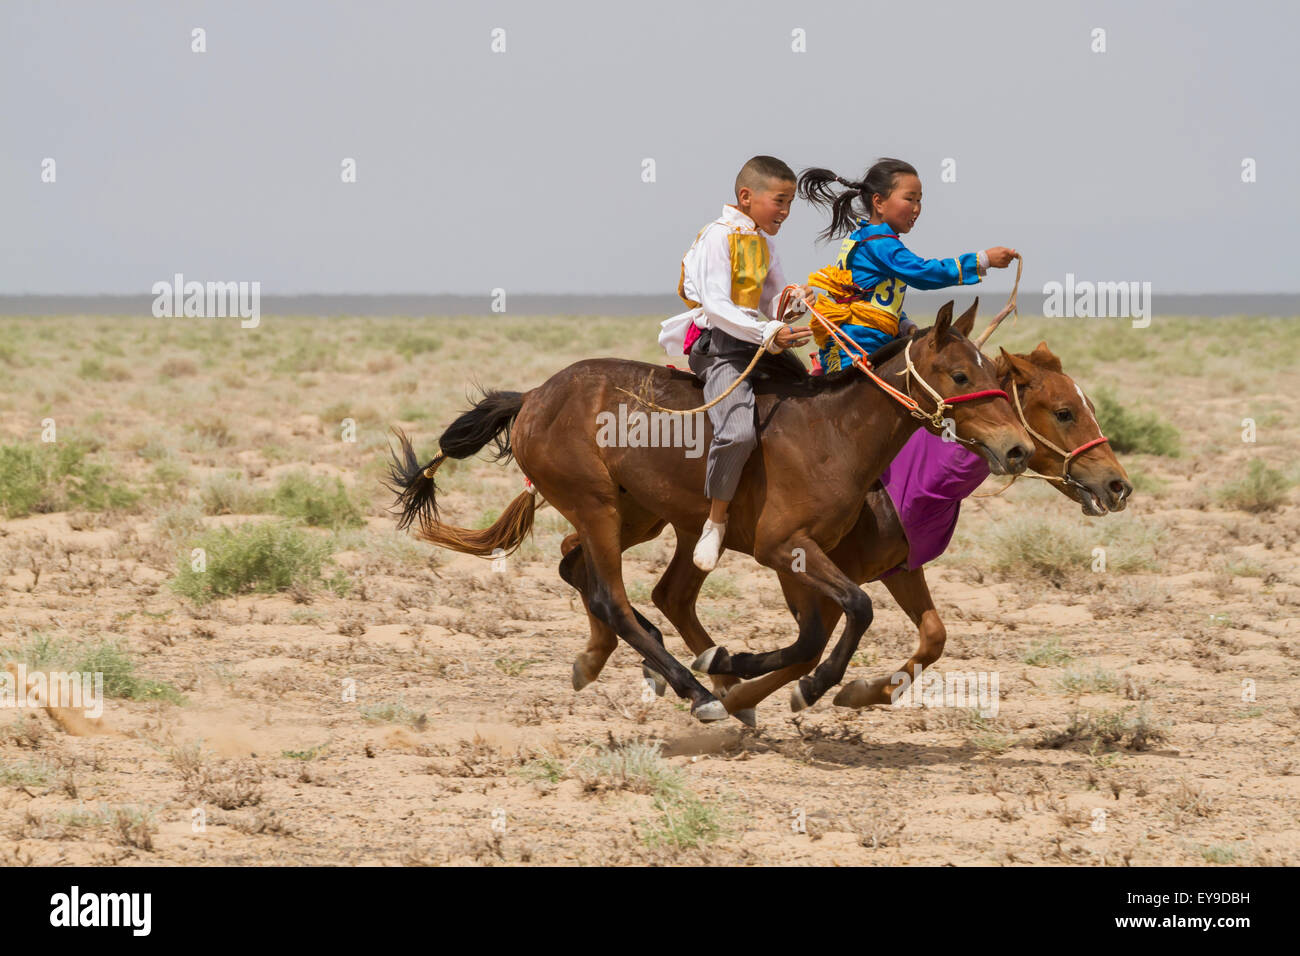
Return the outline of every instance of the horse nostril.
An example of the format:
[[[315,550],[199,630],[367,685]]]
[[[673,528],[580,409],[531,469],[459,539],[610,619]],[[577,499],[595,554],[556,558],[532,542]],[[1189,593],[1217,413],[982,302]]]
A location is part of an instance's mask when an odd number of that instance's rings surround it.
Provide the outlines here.
[[[1116,479],[1111,482],[1109,486],[1112,493],[1116,496],[1118,500],[1125,500],[1133,492],[1133,487],[1131,483],[1124,480]]]
[[[1015,445],[1006,454],[1006,458],[1009,465],[1016,467],[1022,466],[1029,456],[1027,452],[1021,445]]]

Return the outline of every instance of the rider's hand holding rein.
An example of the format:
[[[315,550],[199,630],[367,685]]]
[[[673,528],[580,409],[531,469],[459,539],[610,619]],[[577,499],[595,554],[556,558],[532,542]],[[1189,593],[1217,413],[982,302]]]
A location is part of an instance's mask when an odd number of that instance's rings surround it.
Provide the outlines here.
[[[769,351],[776,353],[791,347],[796,347],[804,344],[813,336],[810,326],[794,326],[787,324],[779,330],[768,346]],[[815,289],[803,286],[796,286],[786,316],[792,316],[797,313],[804,313],[815,301],[818,293]]]
[[[1016,250],[1006,247],[992,247],[984,251],[982,255],[986,257],[987,261],[987,267],[996,268],[1007,268],[1016,256]]]
[[[775,336],[769,350],[775,352],[805,344],[812,337],[812,329],[807,326],[792,326],[788,324],[779,329]]]

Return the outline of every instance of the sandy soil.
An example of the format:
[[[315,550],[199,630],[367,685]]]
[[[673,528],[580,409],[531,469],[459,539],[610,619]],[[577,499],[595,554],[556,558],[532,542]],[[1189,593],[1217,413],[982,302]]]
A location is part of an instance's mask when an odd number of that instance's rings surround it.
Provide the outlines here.
[[[387,423],[402,423],[426,455],[472,379],[523,388],[584,354],[618,352],[628,322],[557,320],[518,366],[482,365],[466,355],[472,320],[422,320],[418,329],[443,338],[436,347],[391,359],[398,326],[374,320],[270,321],[261,340],[230,331],[150,338],[150,322],[65,319],[57,336],[43,320],[20,324],[0,415],[0,442],[35,441],[41,417],[52,414],[67,433],[99,436],[101,458],[141,487],[154,463],[143,452],[154,441],[184,470],[173,488],[122,510],[37,513],[0,522],[0,646],[17,648],[41,635],[64,641],[119,641],[146,676],[175,687],[183,702],[109,699],[101,727],[73,729],[43,711],[0,715],[0,859],[9,864],[596,864],[697,862],[767,864],[1294,864],[1300,862],[1300,514],[1293,492],[1280,509],[1248,515],[1214,497],[1255,456],[1294,471],[1300,392],[1289,362],[1261,369],[1240,388],[1225,387],[1220,366],[1175,369],[1176,388],[1159,390],[1149,360],[1090,352],[1086,337],[1027,321],[1003,343],[1023,350],[1046,336],[1086,387],[1108,383],[1138,407],[1156,409],[1184,431],[1181,457],[1120,456],[1142,479],[1129,512],[1092,522],[1053,492],[1025,487],[967,506],[953,553],[932,566],[929,580],[950,635],[940,669],[999,673],[999,714],[986,720],[961,707],[843,710],[826,701],[796,716],[781,692],[759,707],[759,729],[696,723],[673,697],[644,701],[638,661],[621,646],[596,684],[574,693],[569,670],[588,633],[580,601],[554,572],[565,524],[543,511],[536,542],[495,572],[488,561],[398,543],[376,482]],[[350,593],[246,594],[198,606],[170,590],[177,565],[158,528],[165,513],[197,499],[204,478],[234,468],[260,488],[295,466],[343,476],[366,503],[365,525],[331,559],[351,581]],[[996,571],[991,534],[1009,518],[1029,511],[1070,532],[1112,525],[1118,546],[1146,549],[1132,570],[1044,576],[1022,566]],[[750,651],[789,643],[795,632],[772,576],[744,555],[728,554],[706,590],[701,617],[719,642]],[[719,830],[692,847],[655,839],[672,807],[639,788],[581,773],[593,754],[653,741]],[[475,461],[447,471],[446,515],[467,526],[521,489],[517,469]],[[912,653],[915,631],[879,585],[868,586],[878,610],[849,678],[878,676]],[[672,547],[671,532],[627,557],[633,597],[684,661],[690,655],[647,596]],[[1141,715],[1152,737],[1046,742],[1077,719],[1131,720]],[[77,377],[97,335],[139,344],[102,357],[126,378]],[[514,319],[474,347],[495,350],[531,326]],[[364,438],[343,444],[334,423],[350,410]],[[1269,422],[1254,445],[1238,439],[1243,415]],[[201,518],[207,527],[268,519],[218,513]],[[228,435],[192,425],[218,414]],[[305,358],[277,370],[296,347]]]

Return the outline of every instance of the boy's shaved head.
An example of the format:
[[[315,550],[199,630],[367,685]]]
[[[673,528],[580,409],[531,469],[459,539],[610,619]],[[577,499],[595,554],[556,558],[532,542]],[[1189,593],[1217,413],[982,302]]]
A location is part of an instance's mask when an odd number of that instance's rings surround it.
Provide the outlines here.
[[[742,167],[735,181],[735,191],[738,199],[741,188],[748,188],[755,193],[768,187],[770,181],[774,180],[778,181],[795,182],[798,177],[786,163],[775,157],[760,155],[752,158]]]

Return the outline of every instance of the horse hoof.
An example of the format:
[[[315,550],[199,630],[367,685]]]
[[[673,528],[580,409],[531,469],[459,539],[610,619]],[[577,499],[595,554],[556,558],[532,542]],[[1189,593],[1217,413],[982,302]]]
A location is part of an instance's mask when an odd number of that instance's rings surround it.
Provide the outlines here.
[[[842,688],[833,699],[833,704],[837,706],[857,708],[865,705],[861,702],[866,697],[867,685],[866,680],[855,680]]]
[[[805,709],[809,706],[798,683],[797,682],[791,690],[790,699],[790,705],[792,712],[798,712]]]
[[[724,665],[729,661],[725,648],[716,645],[709,648],[698,656],[692,664],[692,669],[699,673],[708,674],[725,673]],[[715,670],[716,665],[719,669]]]
[[[716,645],[699,654],[690,667],[697,673],[707,674],[709,667],[720,648]]]
[[[659,673],[651,668],[647,665],[643,664],[642,671],[644,679],[652,684],[656,696],[661,697],[665,695],[667,684],[666,679]]]
[[[580,691],[586,686],[592,682],[591,678],[586,677],[578,662],[575,661],[572,668],[572,686],[575,691]]]
[[[721,702],[715,699],[691,709],[692,715],[701,722],[708,723],[725,719],[730,716]]]
[[[746,708],[735,712],[732,716],[751,729],[756,728],[757,724],[756,719],[756,708]]]

